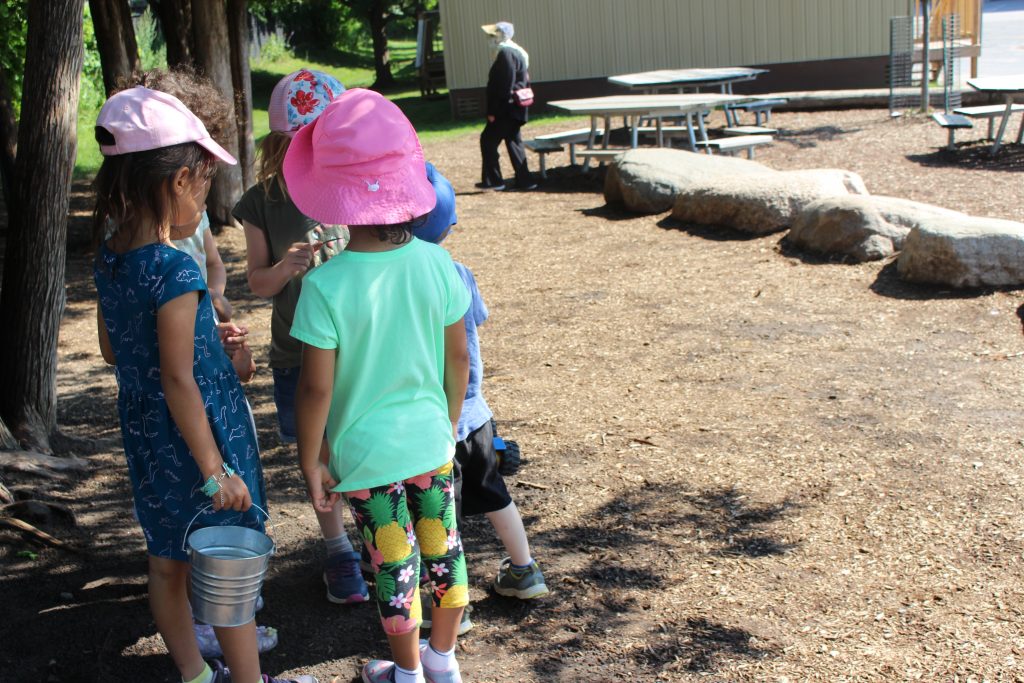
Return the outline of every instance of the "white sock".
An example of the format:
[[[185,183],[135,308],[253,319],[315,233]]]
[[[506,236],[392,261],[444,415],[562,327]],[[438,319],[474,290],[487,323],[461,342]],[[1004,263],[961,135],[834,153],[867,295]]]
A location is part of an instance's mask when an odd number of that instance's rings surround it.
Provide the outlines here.
[[[395,667],[395,683],[425,683],[422,666],[417,667],[415,670],[406,670],[396,664]]]
[[[422,666],[433,671],[442,672],[448,671],[456,667],[457,663],[454,655],[455,647],[446,652],[441,652],[435,649],[433,645],[428,643],[427,647],[421,651],[421,658]]]
[[[340,535],[332,538],[323,538],[327,549],[327,556],[331,556],[343,553],[350,553],[354,551],[349,538],[345,532]]]
[[[195,678],[190,681],[186,681],[182,679],[183,683],[212,683],[214,676],[213,672],[209,665],[204,663],[204,670]]]

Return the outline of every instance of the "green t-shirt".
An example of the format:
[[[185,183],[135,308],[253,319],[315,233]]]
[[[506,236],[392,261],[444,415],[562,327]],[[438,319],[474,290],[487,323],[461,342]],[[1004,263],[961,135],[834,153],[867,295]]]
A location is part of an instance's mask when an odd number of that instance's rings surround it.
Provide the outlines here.
[[[284,197],[275,181],[268,196],[260,182],[248,189],[234,207],[232,214],[238,221],[247,221],[263,232],[271,255],[271,265],[280,262],[294,242],[307,242],[307,233],[320,224],[301,213],[289,197]],[[292,279],[272,298],[271,340],[269,363],[272,368],[295,368],[301,365],[302,344],[293,338],[289,334],[303,279],[297,277]]]
[[[337,349],[337,363],[326,433],[331,452],[331,474],[340,482],[337,491],[355,491],[401,481],[442,466],[454,456],[454,440],[443,387],[444,355],[444,328],[461,320],[470,306],[470,295],[447,252],[441,247],[415,239],[398,249],[376,253],[346,251],[307,274],[290,333],[298,340],[322,349]]]

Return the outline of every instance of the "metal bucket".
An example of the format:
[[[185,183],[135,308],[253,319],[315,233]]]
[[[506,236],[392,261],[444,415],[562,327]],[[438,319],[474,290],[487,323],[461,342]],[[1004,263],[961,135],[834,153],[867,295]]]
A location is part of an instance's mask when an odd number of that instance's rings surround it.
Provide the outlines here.
[[[250,528],[235,526],[213,526],[194,531],[187,539],[191,571],[192,596],[191,605],[195,619],[217,627],[231,627],[243,625],[254,619],[256,606],[270,557],[274,550],[274,542],[265,534]]]

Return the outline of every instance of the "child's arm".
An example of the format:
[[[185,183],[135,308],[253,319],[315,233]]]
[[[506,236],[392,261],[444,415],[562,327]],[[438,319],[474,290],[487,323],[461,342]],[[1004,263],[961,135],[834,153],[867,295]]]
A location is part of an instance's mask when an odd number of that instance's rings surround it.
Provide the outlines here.
[[[329,512],[339,499],[339,494],[331,490],[337,484],[319,457],[332,397],[336,360],[336,349],[320,349],[305,343],[303,350],[302,363],[296,395],[297,442],[300,464],[314,508],[319,512]]]
[[[308,270],[312,262],[313,246],[306,242],[297,242],[292,245],[283,259],[276,264],[272,262],[272,257],[265,234],[258,227],[247,221],[243,221],[247,253],[247,277],[250,289],[257,296],[269,298],[279,293],[293,277],[300,276]]]
[[[161,381],[169,411],[199,468],[204,480],[223,473],[223,461],[212,434],[204,407],[204,402],[193,375],[195,321],[198,303],[198,292],[190,291],[166,302],[157,311],[157,329],[160,360]],[[212,499],[214,509],[248,510],[252,503],[248,488],[239,476],[219,478],[221,489]]]
[[[207,288],[219,320],[225,322],[230,320],[233,312],[232,307],[225,297],[226,279],[226,269],[211,230],[205,230],[203,235],[204,249],[206,256],[207,280]]]
[[[457,426],[460,416],[468,384],[469,368],[469,359],[464,318],[460,318],[457,322],[445,327],[444,338],[445,347],[444,390],[447,399],[449,418],[452,424],[453,433],[457,441]]]
[[[98,303],[97,306],[97,319],[99,343],[101,354],[106,363],[110,365],[116,364],[116,359],[109,337],[105,322],[102,316],[102,312]]]

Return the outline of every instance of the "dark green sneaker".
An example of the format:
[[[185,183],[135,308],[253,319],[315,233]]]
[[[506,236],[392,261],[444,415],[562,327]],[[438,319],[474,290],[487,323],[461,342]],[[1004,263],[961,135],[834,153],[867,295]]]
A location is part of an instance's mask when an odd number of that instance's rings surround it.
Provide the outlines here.
[[[500,595],[526,600],[540,597],[549,593],[542,573],[535,559],[528,567],[520,569],[512,566],[511,557],[506,557],[502,562],[493,585],[495,591]]]
[[[421,590],[420,596],[422,608],[422,616],[421,629],[430,629],[432,624],[431,615],[432,602],[429,591],[425,590]],[[468,632],[473,628],[473,624],[470,618],[471,606],[467,605],[463,611],[457,635],[461,636]]]

